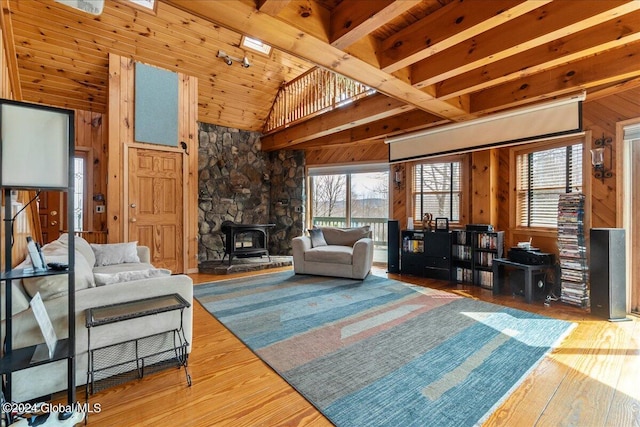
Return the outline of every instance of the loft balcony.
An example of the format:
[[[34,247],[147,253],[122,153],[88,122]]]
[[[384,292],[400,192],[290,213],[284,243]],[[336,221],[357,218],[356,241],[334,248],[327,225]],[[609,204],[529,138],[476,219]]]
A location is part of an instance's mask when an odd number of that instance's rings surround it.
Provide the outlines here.
[[[316,67],[290,82],[284,82],[276,97],[263,129],[263,134],[269,134],[283,129],[317,115],[322,114],[375,93],[375,90],[365,85],[335,73]]]

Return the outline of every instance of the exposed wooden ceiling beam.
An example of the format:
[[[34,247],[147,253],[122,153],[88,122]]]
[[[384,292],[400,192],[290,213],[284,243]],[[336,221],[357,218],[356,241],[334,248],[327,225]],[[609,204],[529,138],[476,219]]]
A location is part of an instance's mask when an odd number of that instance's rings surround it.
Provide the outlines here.
[[[562,0],[547,5],[528,14],[515,21],[510,22],[479,35],[473,39],[459,44],[415,64],[410,68],[414,86],[430,85],[536,47],[553,41],[563,36],[569,35],[609,20],[640,9],[640,2],[628,0],[613,0],[604,2],[599,0],[582,0],[578,8],[574,2]]]
[[[451,3],[383,41],[381,47],[379,61],[383,70],[387,72],[392,72],[422,60],[497,26],[542,6],[550,0],[529,1],[521,0],[502,0],[468,1],[458,0]]]
[[[286,24],[301,30],[305,33],[325,42],[329,44],[329,39],[331,16],[331,12],[316,1],[306,0],[298,1],[291,1],[278,15],[278,19]]]
[[[514,80],[582,58],[595,55],[606,50],[617,48],[629,43],[640,41],[640,10],[613,20],[609,20],[598,25],[553,41],[502,60],[451,78],[437,84],[437,96],[442,99],[467,93],[475,92]]]
[[[301,57],[311,62],[369,86],[380,92],[420,109],[451,120],[460,120],[470,117],[467,112],[454,103],[434,99],[432,95],[413,87],[408,83],[342,51],[308,34],[304,31],[294,28],[273,17],[256,12],[254,7],[238,1],[198,2],[187,0],[166,0],[166,2],[210,21],[239,32],[260,39],[276,48]]]
[[[365,37],[374,30],[387,23],[421,2],[423,0],[370,0],[365,2],[361,1],[355,2],[343,1],[334,9],[331,15],[331,22],[330,37],[331,43],[335,48],[343,49],[361,39]]]
[[[317,117],[273,134],[261,137],[262,150],[269,151],[278,149],[291,148],[303,142],[329,134],[336,131],[340,131],[413,109],[414,108],[398,100],[377,93]]]
[[[586,103],[596,101],[603,98],[610,96],[623,91],[627,91],[634,88],[640,87],[640,77],[627,80],[614,85],[608,85],[605,87],[600,89],[596,88],[590,91],[587,98],[584,102]]]
[[[565,95],[579,90],[631,79],[640,76],[640,69],[637,64],[640,56],[640,41],[627,46],[577,61],[534,75],[522,80],[507,83],[472,95],[471,102],[473,112],[484,113],[514,107],[535,101]]]
[[[378,140],[395,134],[420,130],[439,125],[445,124],[449,122],[431,114],[420,110],[415,110],[400,114],[370,123],[362,125],[308,141],[295,146],[295,149],[324,148],[356,144],[363,141]]]
[[[2,32],[3,45],[6,52],[4,56],[7,62],[7,66],[9,75],[9,81],[14,100],[23,100],[22,90],[20,82],[20,76],[15,47],[10,5],[8,0],[2,0],[2,16],[0,20]]]
[[[282,10],[290,3],[290,0],[257,0],[257,9],[261,12],[266,13],[272,16],[276,16]]]

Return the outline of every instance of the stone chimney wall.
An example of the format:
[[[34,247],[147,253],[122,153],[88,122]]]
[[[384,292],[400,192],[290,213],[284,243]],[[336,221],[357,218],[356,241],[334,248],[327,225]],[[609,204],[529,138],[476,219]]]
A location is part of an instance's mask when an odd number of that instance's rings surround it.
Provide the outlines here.
[[[269,252],[274,255],[291,255],[291,239],[302,234],[304,222],[304,152],[288,150],[268,153],[261,151],[260,133],[240,130],[199,122],[199,195],[198,223],[199,227],[199,262],[223,259],[224,251],[224,234],[220,229],[221,223],[226,220],[247,224],[258,224],[273,223],[277,225],[270,231]]]

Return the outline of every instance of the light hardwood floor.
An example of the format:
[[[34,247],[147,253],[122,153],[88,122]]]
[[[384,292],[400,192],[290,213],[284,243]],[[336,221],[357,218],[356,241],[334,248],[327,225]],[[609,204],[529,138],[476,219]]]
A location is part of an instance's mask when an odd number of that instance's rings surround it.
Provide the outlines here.
[[[89,415],[89,426],[137,426],[146,425],[209,426],[331,426],[330,422],[201,307],[198,302],[194,300],[194,340],[189,366],[194,385],[187,387],[183,370],[172,369],[96,393],[90,397],[90,404],[100,404],[101,412]],[[389,277],[420,285],[457,292],[467,296],[575,322],[579,325],[563,343],[537,366],[529,376],[488,420],[484,426],[553,426],[606,427],[640,426],[640,318],[628,322],[612,323],[594,318],[582,309],[555,302],[546,308],[541,300],[527,305],[522,297],[507,295],[493,296],[490,291],[470,286],[456,286],[445,282],[390,274]],[[222,276],[198,274],[192,276],[196,284],[244,275]],[[374,274],[385,276],[384,270],[374,268]],[[78,398],[84,398],[84,389],[78,389]]]

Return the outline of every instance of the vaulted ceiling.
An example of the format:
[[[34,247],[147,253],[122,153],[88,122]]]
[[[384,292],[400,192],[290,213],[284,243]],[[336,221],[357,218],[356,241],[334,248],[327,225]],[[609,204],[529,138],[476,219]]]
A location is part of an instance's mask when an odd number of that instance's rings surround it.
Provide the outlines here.
[[[640,1],[620,0],[159,0],[155,12],[144,11],[126,0],[106,0],[103,14],[95,17],[52,0],[3,0],[3,32],[11,75],[23,100],[106,113],[109,51],[145,63],[199,77],[199,121],[248,130],[261,130],[280,86],[317,65],[373,87],[378,93],[331,112],[263,137],[263,149],[298,148],[361,143],[416,129],[464,120],[586,90],[587,98],[637,85],[640,72]],[[239,48],[242,35],[254,37],[275,47],[269,58]],[[220,49],[235,57],[249,56],[250,68],[227,64],[216,56]]]

